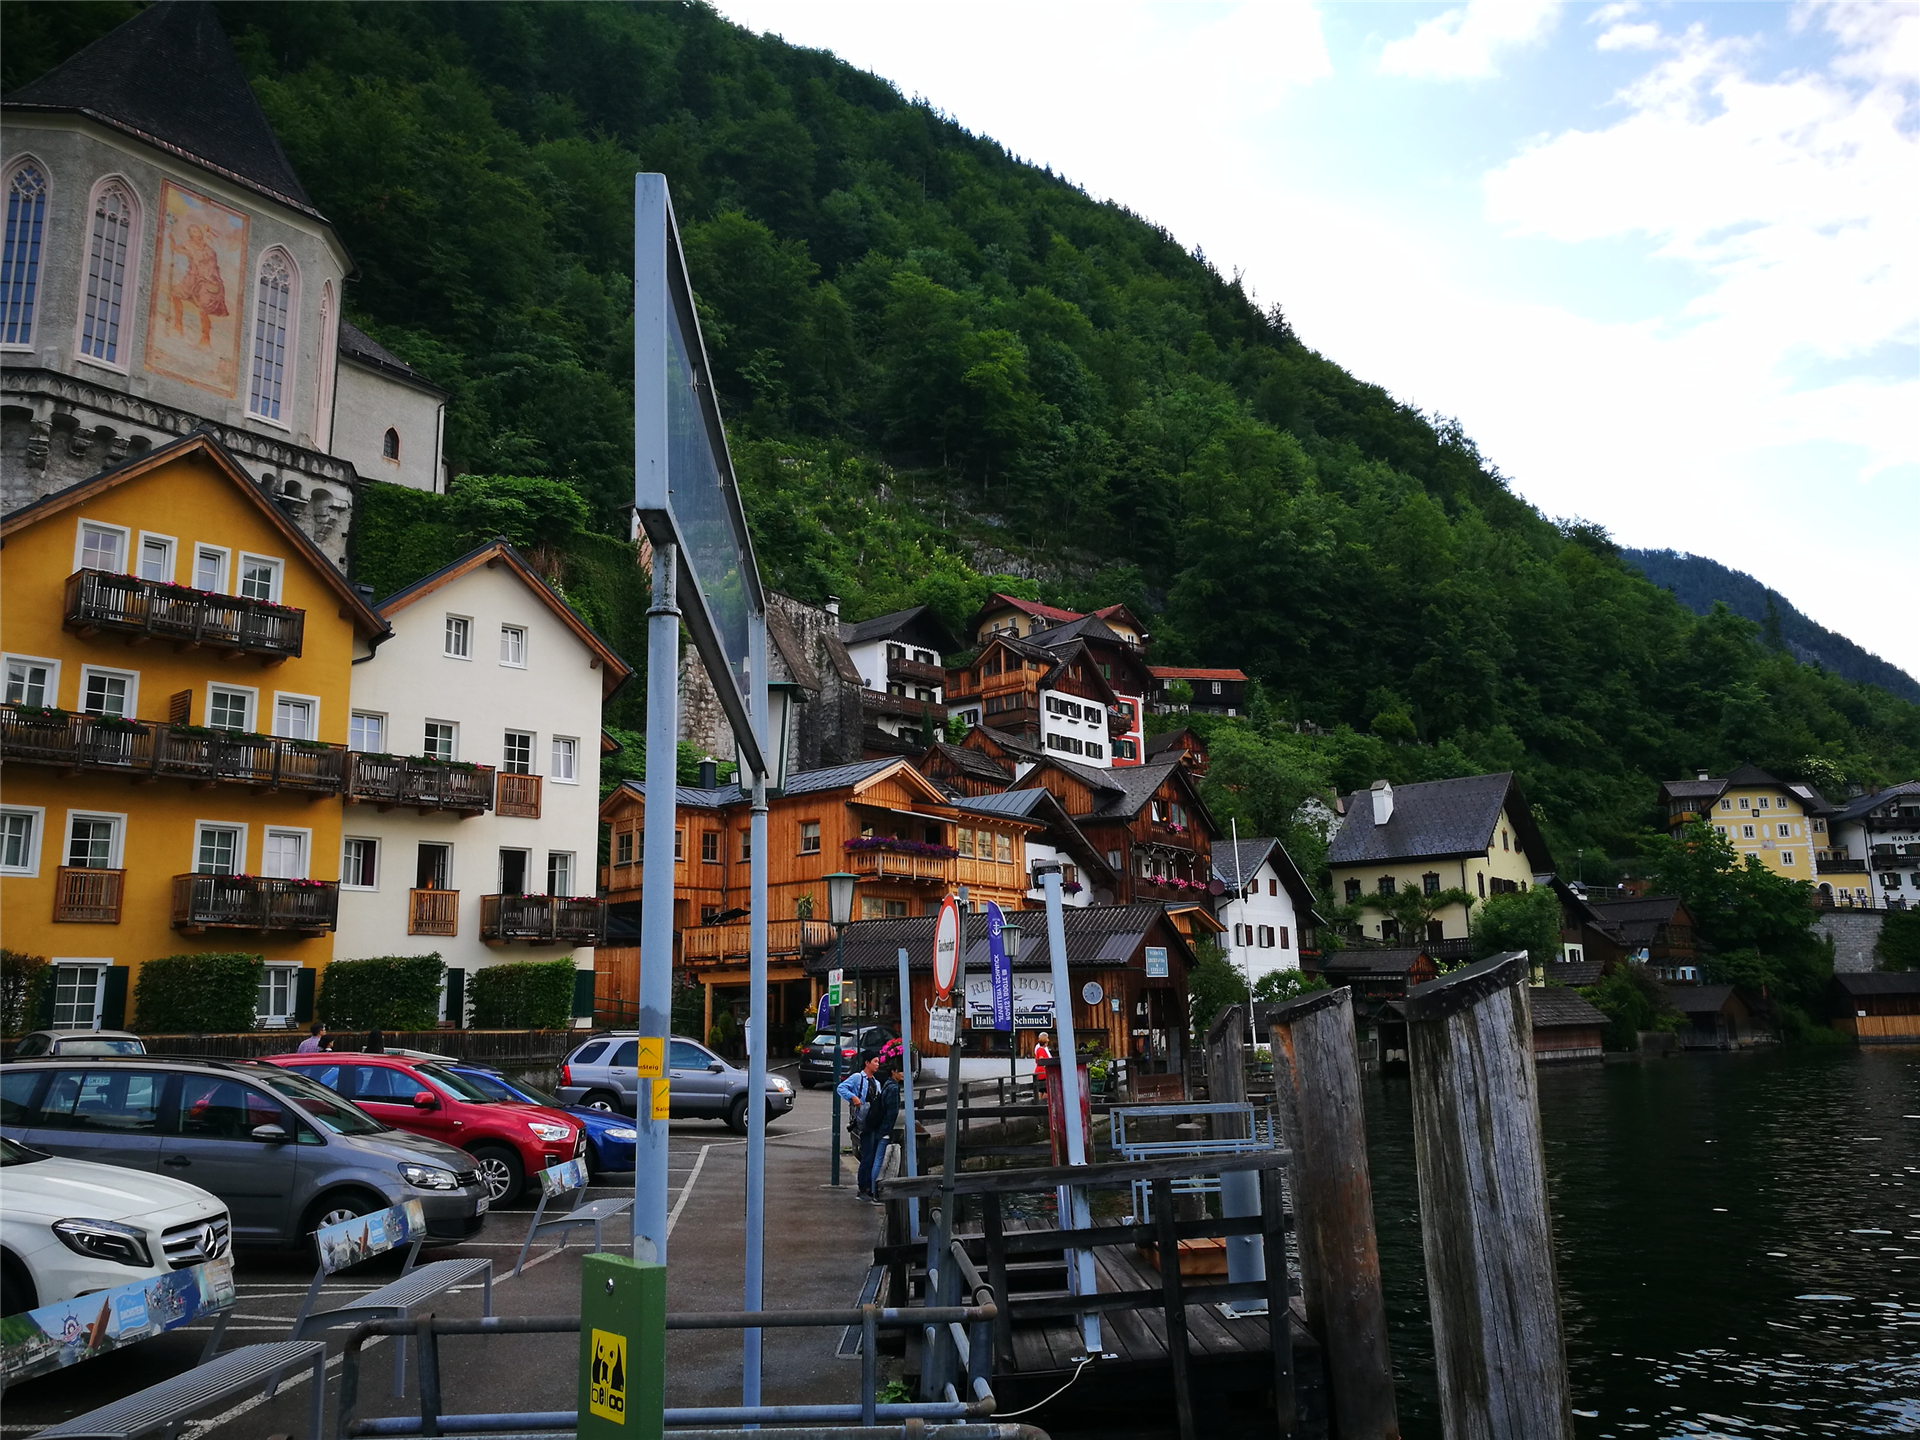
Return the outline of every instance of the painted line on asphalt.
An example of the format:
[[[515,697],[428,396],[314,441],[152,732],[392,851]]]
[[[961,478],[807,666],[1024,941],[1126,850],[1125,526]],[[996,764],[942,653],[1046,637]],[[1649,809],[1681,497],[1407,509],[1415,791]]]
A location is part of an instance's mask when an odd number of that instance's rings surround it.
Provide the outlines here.
[[[688,1202],[707,1158],[708,1152],[715,1146],[711,1144],[702,1147],[689,1176],[668,1218],[667,1236],[670,1237],[680,1215]]]

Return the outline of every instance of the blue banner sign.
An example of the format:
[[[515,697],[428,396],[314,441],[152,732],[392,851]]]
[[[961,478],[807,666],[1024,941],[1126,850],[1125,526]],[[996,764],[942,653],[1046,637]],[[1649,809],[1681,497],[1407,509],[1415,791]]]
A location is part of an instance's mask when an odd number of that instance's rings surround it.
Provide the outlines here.
[[[993,1029],[997,1031],[1012,1031],[1014,1024],[1011,965],[1006,952],[1003,933],[1004,917],[998,905],[990,901],[986,908],[989,958],[991,970]]]
[[[832,1013],[829,994],[823,992],[819,1001],[815,1027],[816,1032],[825,1032],[832,1029]]]

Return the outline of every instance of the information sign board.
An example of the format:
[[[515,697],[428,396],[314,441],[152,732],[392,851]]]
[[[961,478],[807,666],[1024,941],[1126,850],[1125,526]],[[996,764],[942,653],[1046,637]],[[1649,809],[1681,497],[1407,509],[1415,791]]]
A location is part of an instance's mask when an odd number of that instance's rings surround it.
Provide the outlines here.
[[[929,1039],[931,1043],[946,1045],[954,1045],[957,1032],[956,1009],[940,1006],[929,1010]]]
[[[1144,957],[1145,965],[1145,973],[1148,978],[1167,978],[1169,973],[1166,947],[1145,947]]]

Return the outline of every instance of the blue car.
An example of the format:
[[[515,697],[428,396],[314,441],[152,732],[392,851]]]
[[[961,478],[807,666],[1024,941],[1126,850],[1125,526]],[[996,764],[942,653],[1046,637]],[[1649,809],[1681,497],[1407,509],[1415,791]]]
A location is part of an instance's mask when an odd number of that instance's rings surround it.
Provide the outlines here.
[[[625,1172],[635,1169],[637,1133],[633,1121],[619,1113],[569,1105],[530,1085],[511,1079],[498,1070],[459,1063],[448,1063],[445,1067],[476,1085],[494,1100],[530,1103],[560,1110],[581,1125],[588,1142],[587,1155],[590,1173]]]

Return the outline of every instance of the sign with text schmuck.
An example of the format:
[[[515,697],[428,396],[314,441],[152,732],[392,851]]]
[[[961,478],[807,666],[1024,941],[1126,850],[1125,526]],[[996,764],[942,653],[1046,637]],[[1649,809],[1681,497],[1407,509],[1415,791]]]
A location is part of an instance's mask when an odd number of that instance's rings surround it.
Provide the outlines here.
[[[996,996],[994,976],[976,974],[968,976],[965,987],[966,1007],[970,1027],[976,1029],[1053,1029],[1055,1022],[1055,997],[1051,975],[1044,972],[1032,973],[1014,973],[1009,976],[1008,1000],[1011,1022],[1010,1027],[996,1024]]]

